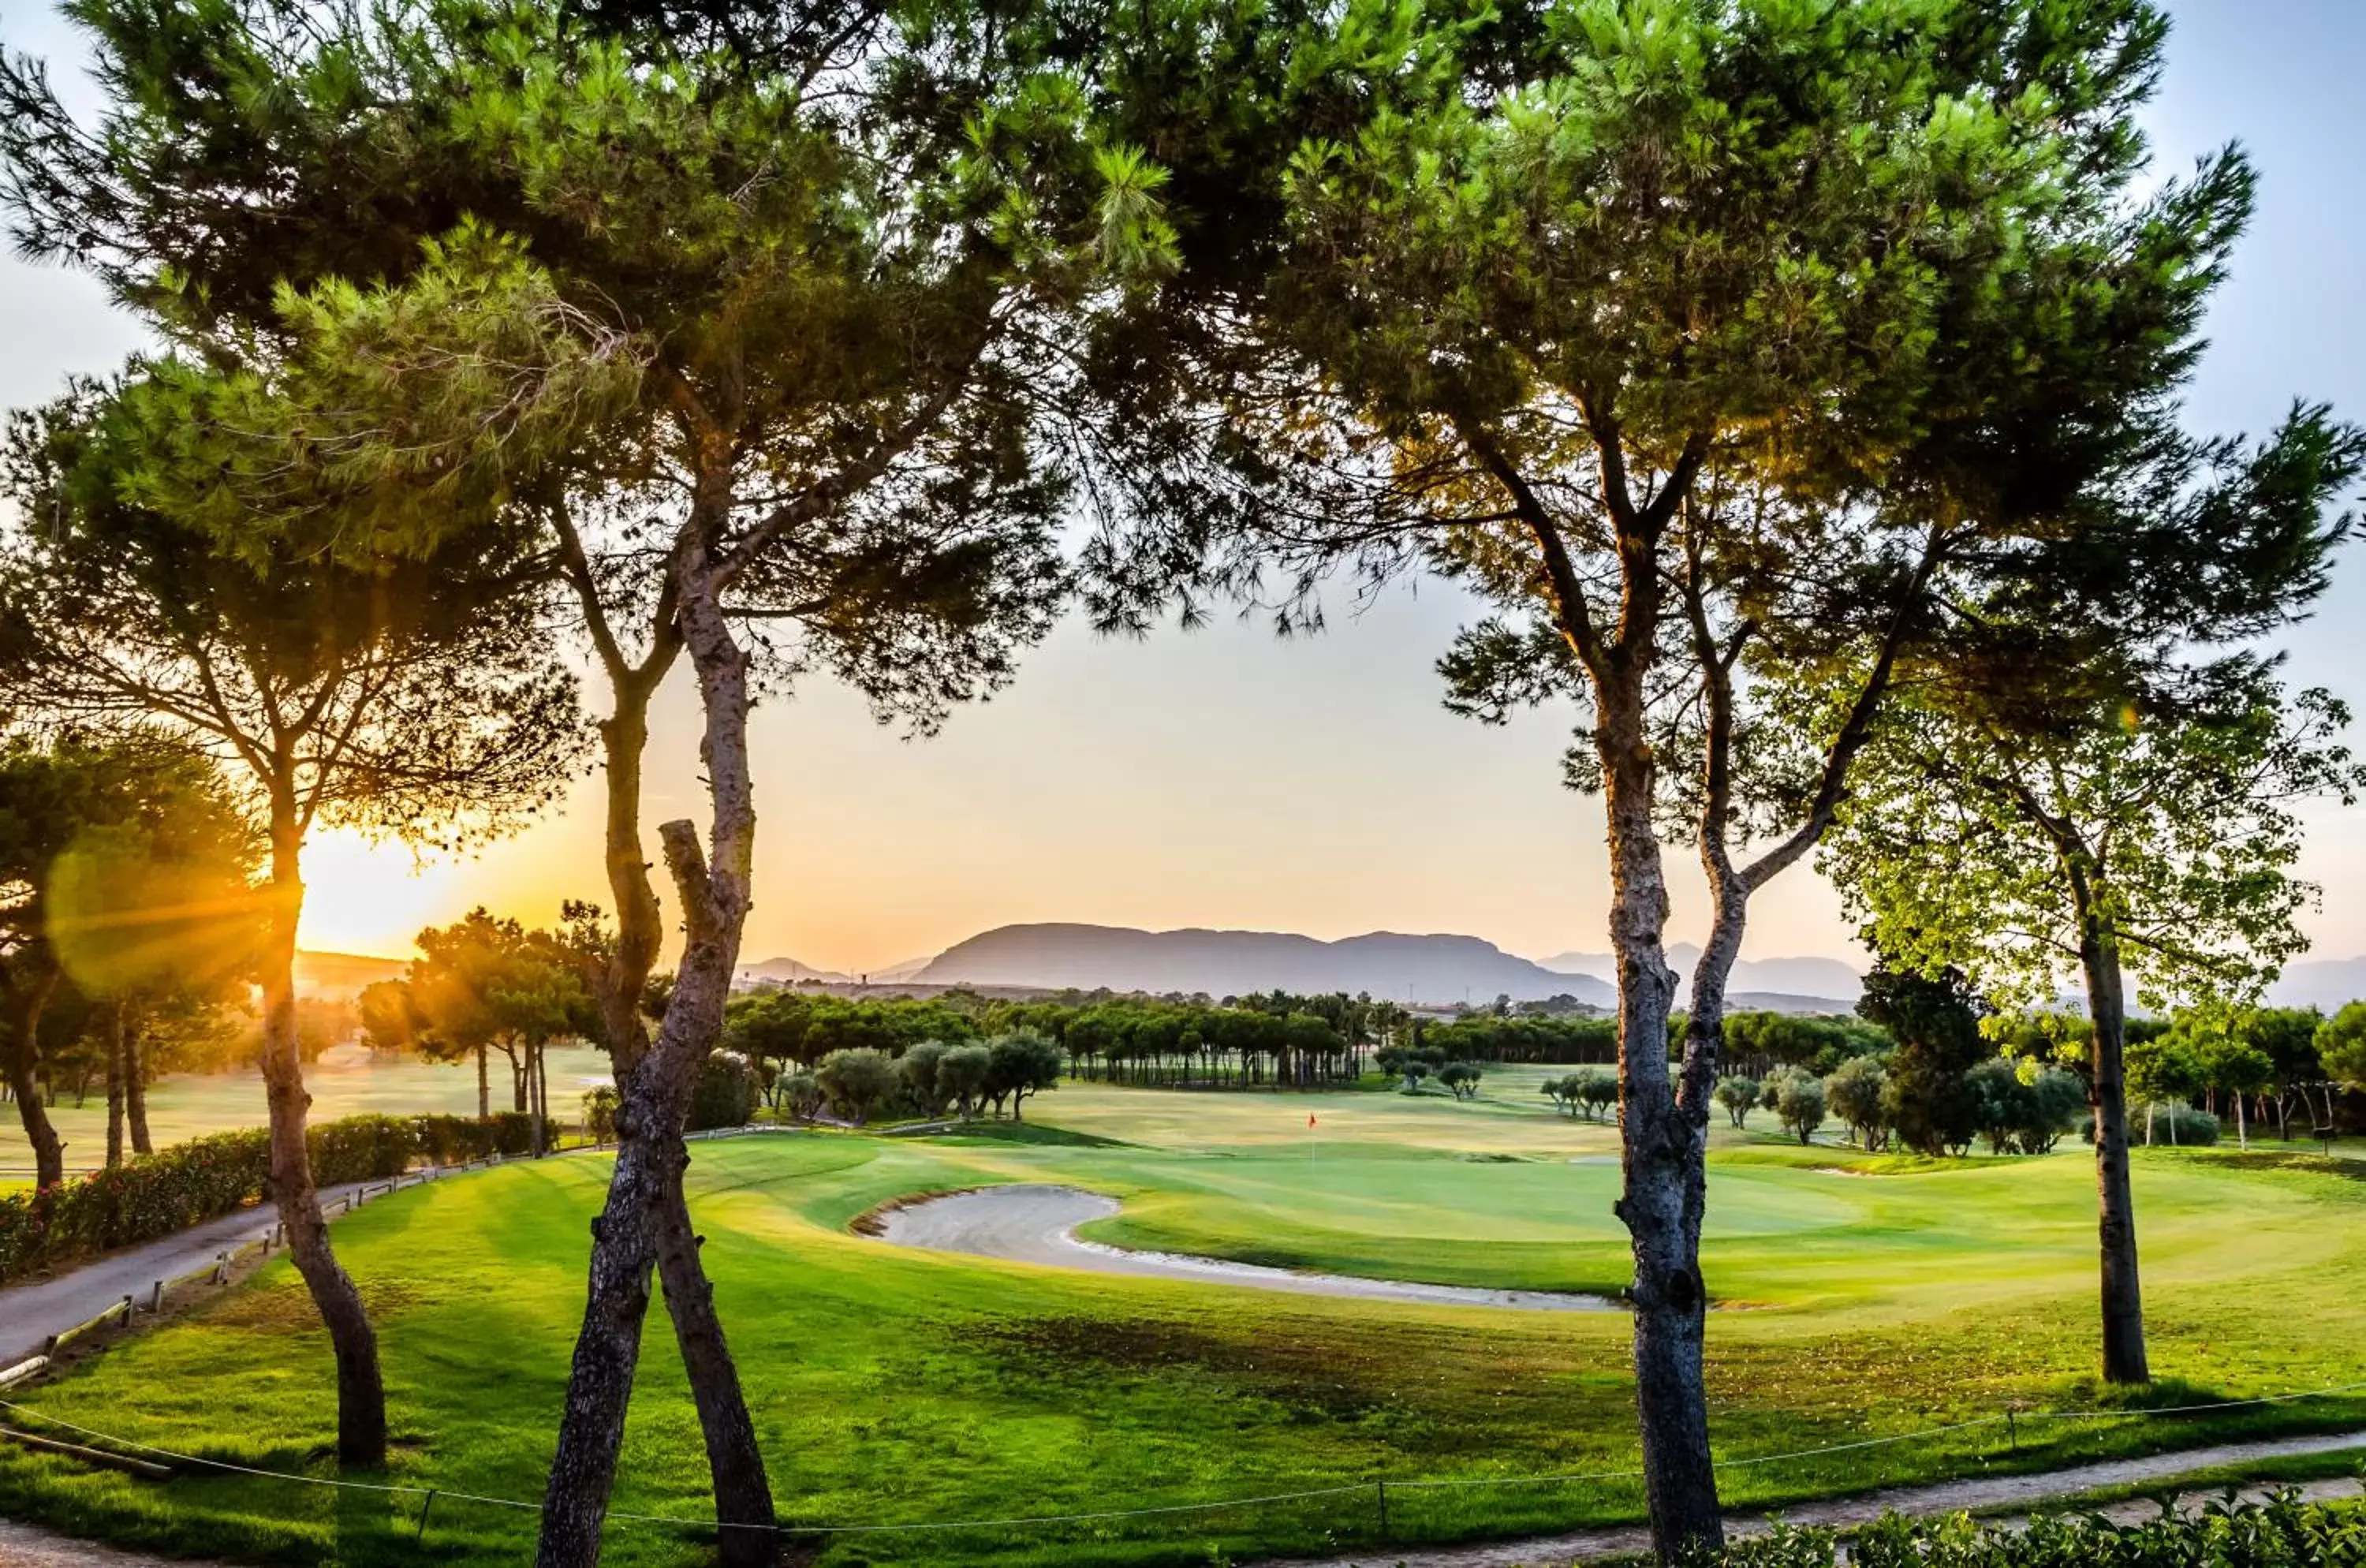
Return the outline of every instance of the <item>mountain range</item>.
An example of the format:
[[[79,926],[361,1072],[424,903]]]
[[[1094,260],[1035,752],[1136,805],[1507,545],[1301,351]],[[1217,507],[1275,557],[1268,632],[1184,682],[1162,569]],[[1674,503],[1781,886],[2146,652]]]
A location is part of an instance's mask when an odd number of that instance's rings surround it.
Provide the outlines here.
[[[1162,931],[1070,923],[1008,925],[978,934],[941,953],[911,979],[920,984],[995,983],[1044,987],[1234,995],[1278,989],[1301,993],[1344,991],[1413,1002],[1487,1002],[1503,993],[1523,1001],[1567,994],[1599,1006],[1612,999],[1612,987],[1593,977],[1559,974],[1469,935],[1376,932],[1329,942],[1290,933],[1193,929]]]
[[[1842,1010],[1853,1006],[1862,988],[1862,972],[1843,962],[1820,956],[1738,960],[1727,983],[1729,996],[1739,1004],[1743,994],[1772,994],[1797,1002],[1825,1000],[1838,1005],[1830,1010]],[[1610,954],[1568,952],[1540,960],[1543,966],[1553,971],[1589,976],[1615,985],[1616,961]],[[1667,949],[1668,961],[1678,976],[1680,1005],[1687,993],[1692,971],[1702,951],[1696,943],[1675,942]],[[1773,1010],[1800,1010],[1797,1008],[1776,1007]]]

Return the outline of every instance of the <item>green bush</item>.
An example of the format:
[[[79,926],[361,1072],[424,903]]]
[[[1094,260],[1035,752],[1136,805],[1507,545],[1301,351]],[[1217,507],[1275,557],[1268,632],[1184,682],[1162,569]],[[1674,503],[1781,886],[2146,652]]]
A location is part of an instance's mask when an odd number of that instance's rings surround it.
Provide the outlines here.
[[[0,1195],[0,1284],[32,1271],[74,1262],[113,1248],[152,1240],[261,1201],[269,1170],[269,1134],[261,1128],[202,1136],[130,1161],[122,1166],[42,1190]],[[307,1136],[315,1179],[322,1186],[393,1178],[407,1168],[422,1142],[411,1120],[365,1115],[316,1125]]]
[[[2304,1504],[2289,1490],[2259,1504],[2214,1503],[2196,1513],[2170,1514],[2138,1524],[2117,1525],[2098,1517],[2039,1517],[2022,1529],[1979,1523],[1962,1514],[1933,1520],[1911,1520],[1891,1514],[1864,1529],[1853,1540],[1847,1561],[1862,1568],[2366,1568],[2366,1515],[2354,1507]],[[1831,1531],[1778,1527],[1764,1537],[1733,1542],[1721,1553],[1701,1553],[1686,1559],[1690,1568],[1831,1568],[1842,1560]]]
[[[756,1073],[746,1058],[730,1050],[712,1051],[702,1065],[690,1101],[687,1127],[691,1132],[745,1126],[752,1119],[760,1095]]]
[[[2218,1143],[2223,1126],[2218,1117],[2191,1106],[2160,1106],[2153,1108],[2134,1107],[2129,1117],[2129,1142],[2141,1146],[2147,1144],[2147,1128],[2151,1146],[2212,1146]],[[2091,1115],[2080,1118],[2077,1128],[2081,1141],[2090,1145],[2094,1141],[2094,1122]]]

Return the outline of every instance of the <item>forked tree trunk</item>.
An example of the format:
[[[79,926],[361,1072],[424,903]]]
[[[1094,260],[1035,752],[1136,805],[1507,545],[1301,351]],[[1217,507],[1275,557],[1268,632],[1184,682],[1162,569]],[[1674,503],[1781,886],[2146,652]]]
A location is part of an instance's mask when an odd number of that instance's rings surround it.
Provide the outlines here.
[[[153,1147],[148,1122],[145,1092],[146,1066],[142,1029],[136,1025],[126,1032],[124,1052],[124,1081],[127,1123],[132,1153],[141,1156],[152,1154]]]
[[[1618,979],[1623,1194],[1615,1211],[1629,1231],[1633,1258],[1634,1356],[1646,1495],[1655,1545],[1664,1561],[1688,1551],[1721,1548],[1723,1538],[1707,1427],[1704,1369],[1706,1291],[1698,1267],[1698,1239],[1704,1203],[1705,1099],[1680,1105],[1668,1067],[1668,1032],[1676,979],[1665,962],[1663,933],[1669,908],[1662,855],[1652,814],[1653,764],[1644,721],[1641,671],[1629,670],[1626,680],[1598,683],[1596,743],[1605,779],[1612,892],[1609,927]]]
[[[15,1021],[15,1035],[6,1054],[7,1077],[28,1142],[34,1155],[37,1188],[51,1187],[62,1180],[62,1144],[47,1112],[44,1095],[35,1069],[39,1057],[39,1029],[43,1012],[60,980],[55,967],[44,964],[37,976],[26,986]]]
[[[356,1286],[334,1257],[310,1163],[305,1130],[310,1098],[303,1084],[293,976],[298,929],[304,894],[300,874],[300,833],[291,786],[276,783],[272,806],[272,882],[267,943],[261,973],[264,1009],[262,1065],[269,1114],[271,1195],[287,1234],[288,1252],[330,1335],[338,1377],[338,1461],[346,1467],[381,1467],[387,1451],[385,1395],[375,1334]]]
[[[589,1568],[596,1562],[648,1304],[650,1276],[661,1251],[671,1250],[668,1293],[709,1448],[725,1562],[738,1568],[777,1560],[773,1506],[747,1412],[697,1258],[680,1184],[688,1158],[682,1134],[697,1070],[719,1037],[749,899],[755,818],[747,748],[749,697],[745,655],[730,636],[713,566],[694,549],[678,564],[679,622],[698,678],[705,722],[702,750],[710,783],[713,862],[702,853],[693,824],[675,820],[659,829],[666,860],[681,901],[686,942],[658,1040],[619,1080],[619,1149],[603,1212],[593,1226],[590,1289],[544,1507],[536,1568]]]
[[[2100,1284],[2104,1376],[2113,1383],[2140,1383],[2149,1382],[2128,1144],[2124,1062],[2125,1016],[2124,981],[2115,943],[2106,924],[2093,910],[2090,892],[2079,883],[2081,964],[2085,975],[2093,1040],[2090,1105],[2094,1116],[2099,1208]]]

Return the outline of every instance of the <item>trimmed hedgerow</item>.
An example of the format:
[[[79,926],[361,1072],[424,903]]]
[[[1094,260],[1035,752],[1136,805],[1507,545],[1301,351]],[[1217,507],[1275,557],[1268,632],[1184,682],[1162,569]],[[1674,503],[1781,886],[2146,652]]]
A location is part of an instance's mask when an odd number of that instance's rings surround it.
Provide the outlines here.
[[[0,1195],[0,1283],[118,1247],[152,1240],[262,1201],[270,1166],[268,1133],[262,1128],[200,1136],[103,1171],[41,1190]],[[409,1167],[422,1145],[415,1119],[372,1115],[324,1122],[307,1131],[314,1180],[324,1186],[395,1178]]]

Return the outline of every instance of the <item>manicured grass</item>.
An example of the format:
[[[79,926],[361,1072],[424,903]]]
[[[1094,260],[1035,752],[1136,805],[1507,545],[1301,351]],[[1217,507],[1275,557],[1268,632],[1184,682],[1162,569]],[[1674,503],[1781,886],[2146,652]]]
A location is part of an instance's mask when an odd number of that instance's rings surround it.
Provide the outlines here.
[[[476,1113],[475,1066],[373,1058],[360,1048],[342,1047],[306,1067],[306,1083],[313,1097],[310,1118],[317,1122],[360,1114]],[[267,1117],[260,1075],[250,1071],[208,1075],[175,1074],[162,1078],[149,1089],[148,1107],[152,1136],[159,1146],[214,1132],[264,1125]],[[550,1112],[569,1125],[579,1118],[580,1096],[592,1085],[611,1080],[606,1055],[585,1046],[549,1051]],[[66,1145],[65,1160],[72,1169],[99,1164],[105,1149],[106,1107],[103,1085],[96,1085],[81,1107],[67,1094],[49,1112]],[[29,1167],[32,1158],[15,1105],[0,1106],[0,1171]],[[492,1107],[497,1112],[512,1108],[507,1060],[496,1053],[489,1066]]]
[[[828,1563],[1180,1563],[1372,1542],[1379,1498],[1369,1483],[1626,1472],[1636,1462],[1625,1319],[1311,1298],[910,1252],[847,1234],[857,1214],[899,1195],[1011,1180],[1074,1182],[1125,1199],[1115,1239],[1366,1272],[1480,1283],[1614,1287],[1624,1274],[1612,1130],[1558,1119],[1505,1080],[1501,1099],[1181,1094],[1068,1085],[1030,1105],[1031,1123],[1120,1142],[996,1135],[912,1139],[794,1133],[694,1145],[692,1200],[786,1519],[802,1524],[906,1524],[1098,1512],[1348,1485],[1354,1494],[1194,1515],[830,1539]],[[1724,1302],[1709,1337],[1715,1434],[1728,1460],[1788,1453],[2000,1414],[2095,1404],[2091,1194],[2085,1152],[1940,1168],[1721,1134],[1712,1176],[1708,1280]],[[603,1161],[582,1156],[423,1187],[363,1211],[336,1233],[380,1325],[405,1484],[535,1499],[559,1407]],[[2333,1169],[2155,1151],[2136,1165],[2156,1369],[2172,1403],[2366,1381],[2366,1312],[2354,1290],[2366,1252],[2366,1184]],[[191,1319],[128,1342],[28,1398],[39,1410],[186,1453],[324,1476],[332,1415],[326,1348],[294,1276],[277,1265]],[[0,1446],[0,1515],[260,1561],[411,1563],[419,1500],[207,1473],[143,1483]],[[2017,1453],[2001,1427],[1729,1471],[1727,1495],[1745,1505],[2003,1465],[2031,1468],[2244,1432],[2366,1421],[2366,1398],[2192,1418],[2020,1425]],[[1391,1538],[1432,1540],[1632,1518],[1640,1502],[1629,1479],[1462,1490],[1390,1487]],[[651,1325],[615,1507],[685,1519],[706,1513],[697,1427],[661,1317]],[[426,1524],[426,1551],[453,1565],[522,1561],[534,1516],[445,1499]],[[618,1519],[608,1561],[672,1567],[704,1560],[684,1531]]]

